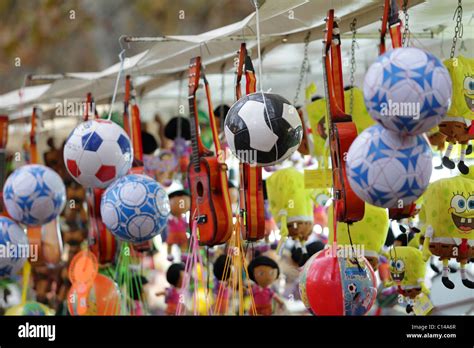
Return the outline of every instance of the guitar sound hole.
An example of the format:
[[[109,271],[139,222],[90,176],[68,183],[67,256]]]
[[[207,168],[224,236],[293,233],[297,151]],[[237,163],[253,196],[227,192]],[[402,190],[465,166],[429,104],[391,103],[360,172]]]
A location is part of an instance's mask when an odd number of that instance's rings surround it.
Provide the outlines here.
[[[204,188],[202,183],[200,182],[198,182],[196,186],[196,190],[199,197],[202,197],[204,192]]]

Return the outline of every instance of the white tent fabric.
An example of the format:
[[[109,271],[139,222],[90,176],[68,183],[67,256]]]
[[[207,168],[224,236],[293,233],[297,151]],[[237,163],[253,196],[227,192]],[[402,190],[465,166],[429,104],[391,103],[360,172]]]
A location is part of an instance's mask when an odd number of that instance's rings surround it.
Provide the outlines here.
[[[186,70],[191,57],[201,54],[208,74],[221,72],[232,68],[240,42],[245,39],[253,57],[255,58],[256,32],[256,13],[252,13],[241,21],[199,35],[165,36],[162,41],[146,43],[144,52],[124,60],[124,74],[133,74],[136,90],[141,96],[180,77]],[[351,21],[357,16],[359,28],[378,21],[381,17],[383,0],[370,1],[362,0],[328,1],[286,0],[274,0],[265,2],[259,10],[261,39],[261,47],[265,54],[284,43],[301,43],[310,31],[310,40],[322,39],[324,32],[324,18],[329,7],[333,7],[341,20],[339,24],[342,32],[347,32]],[[49,103],[62,99],[83,99],[87,92],[92,92],[97,103],[110,101],[120,62],[100,72],[65,74],[65,78],[44,86],[43,93],[27,100],[23,100],[23,107],[38,103]],[[7,104],[10,110],[18,109],[20,106],[19,102]],[[408,5],[413,6],[425,0],[411,0]],[[123,83],[120,83],[119,95],[123,90]]]

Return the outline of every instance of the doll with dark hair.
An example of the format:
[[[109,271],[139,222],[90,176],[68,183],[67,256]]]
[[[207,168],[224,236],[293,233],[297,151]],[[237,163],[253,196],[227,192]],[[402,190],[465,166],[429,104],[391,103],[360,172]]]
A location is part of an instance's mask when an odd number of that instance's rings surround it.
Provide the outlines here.
[[[252,286],[252,291],[256,309],[256,315],[273,315],[273,299],[281,308],[285,304],[271,288],[271,286],[278,278],[280,274],[280,270],[278,265],[272,258],[265,256],[256,256],[250,263],[248,267],[249,278],[255,283]],[[252,310],[250,312],[252,315]]]
[[[229,286],[228,282],[231,274],[230,269],[230,263],[227,256],[224,254],[218,257],[214,262],[213,267],[213,273],[216,279],[214,290],[214,296],[216,300],[214,310],[214,314],[226,314],[228,308],[229,296]],[[227,270],[226,267],[226,262],[227,264]]]
[[[170,202],[171,215],[168,220],[168,232],[166,240],[168,247],[168,260],[172,260],[173,258],[171,254],[172,245],[178,245],[182,254],[185,253],[188,245],[188,241],[186,233],[188,229],[188,224],[185,215],[189,210],[191,202],[190,199],[190,194],[184,190],[179,190],[172,192],[168,195]]]
[[[176,311],[180,298],[179,292],[183,284],[185,265],[182,263],[175,263],[171,264],[167,271],[166,277],[168,282],[171,286],[162,291],[155,294],[157,296],[165,296],[165,303],[167,304],[166,313],[168,315],[175,315]]]

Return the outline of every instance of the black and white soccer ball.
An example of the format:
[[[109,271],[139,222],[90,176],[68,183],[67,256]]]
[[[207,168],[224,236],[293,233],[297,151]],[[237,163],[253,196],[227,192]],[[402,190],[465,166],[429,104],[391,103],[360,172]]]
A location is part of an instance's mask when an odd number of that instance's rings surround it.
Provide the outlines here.
[[[287,100],[277,94],[257,92],[243,97],[233,104],[226,117],[224,130],[227,142],[232,152],[241,162],[261,166],[275,165],[282,162],[294,153],[300,145],[303,134],[303,127],[297,111]]]

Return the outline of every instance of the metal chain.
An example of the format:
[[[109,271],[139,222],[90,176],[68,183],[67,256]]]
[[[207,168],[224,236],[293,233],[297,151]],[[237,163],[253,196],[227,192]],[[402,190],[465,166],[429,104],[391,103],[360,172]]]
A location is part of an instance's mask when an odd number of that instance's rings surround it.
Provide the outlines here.
[[[404,0],[403,3],[402,10],[404,14],[404,29],[402,37],[402,47],[406,47],[408,46],[409,28],[409,23],[408,4],[408,0]]]
[[[308,49],[311,32],[310,33],[309,31],[304,40],[304,55],[300,70],[299,76],[299,80],[297,85],[296,92],[293,102],[293,104],[295,107],[298,101],[300,92],[303,82],[305,76],[309,69]]]
[[[453,17],[453,20],[456,20],[455,30],[451,48],[450,57],[450,58],[454,58],[456,49],[457,41],[460,37],[461,39],[463,35],[463,28],[462,19],[463,11],[462,4],[462,0],[458,0],[458,5],[455,10]]]
[[[351,87],[350,94],[350,113],[352,116],[353,108],[354,91],[355,83],[356,60],[355,58],[356,36],[357,31],[356,28],[357,20],[358,19],[354,18],[350,25],[350,29],[352,33],[351,53],[350,70],[350,83]]]

